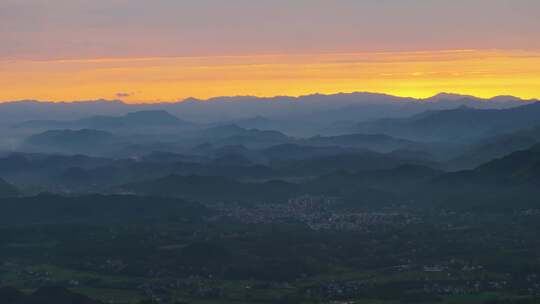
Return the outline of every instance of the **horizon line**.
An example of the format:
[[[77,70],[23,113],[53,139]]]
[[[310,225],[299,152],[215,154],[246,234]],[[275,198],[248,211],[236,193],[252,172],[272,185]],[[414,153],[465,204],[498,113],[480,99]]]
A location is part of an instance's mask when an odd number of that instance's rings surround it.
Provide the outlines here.
[[[200,98],[192,96],[181,99],[165,101],[159,100],[152,100],[128,102],[120,98],[116,99],[101,98],[86,100],[67,100],[57,101],[33,99],[24,99],[0,101],[0,104],[9,104],[31,102],[49,104],[72,104],[81,103],[112,102],[121,103],[127,105],[177,104],[191,101],[204,102],[211,102],[217,99],[250,98],[257,99],[273,99],[280,98],[299,99],[314,96],[319,96],[330,97],[340,95],[353,95],[357,94],[374,95],[405,99],[412,99],[418,101],[424,101],[433,99],[439,96],[444,95],[488,101],[498,98],[503,98],[516,99],[525,102],[529,102],[540,101],[540,98],[524,98],[510,94],[495,95],[486,98],[468,94],[442,91],[429,97],[422,98],[392,94],[381,92],[359,91],[354,91],[350,92],[323,93],[315,92],[310,94],[294,95],[276,95],[268,96],[246,95],[228,95],[216,96],[208,98]]]

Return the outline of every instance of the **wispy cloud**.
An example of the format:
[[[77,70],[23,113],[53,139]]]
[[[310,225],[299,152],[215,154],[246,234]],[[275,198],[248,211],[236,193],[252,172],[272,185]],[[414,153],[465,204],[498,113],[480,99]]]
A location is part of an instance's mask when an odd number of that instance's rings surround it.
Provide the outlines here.
[[[226,95],[254,95],[263,96],[286,95],[296,96],[314,93],[331,93],[361,91],[368,91],[415,97],[428,97],[443,91],[450,91],[482,97],[491,97],[497,95],[513,95],[526,98],[540,98],[540,52],[467,50],[463,51],[400,52],[300,54],[292,55],[184,57],[146,58],[109,58],[102,60],[0,61],[0,100],[36,99],[57,101],[84,100],[115,97],[132,102],[172,101],[188,97],[207,98]]]
[[[132,93],[118,92],[120,93],[116,93],[116,97],[121,98],[126,98],[132,96]]]

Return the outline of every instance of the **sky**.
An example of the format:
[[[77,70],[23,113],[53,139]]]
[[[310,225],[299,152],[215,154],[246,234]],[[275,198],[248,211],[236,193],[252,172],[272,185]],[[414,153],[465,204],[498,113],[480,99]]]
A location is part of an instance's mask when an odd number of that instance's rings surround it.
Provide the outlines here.
[[[178,101],[188,97],[207,98],[226,95],[250,95],[265,96],[364,91],[387,93],[401,96],[426,97],[444,91],[488,97],[499,95],[513,95],[525,98],[540,98],[540,0],[223,0],[0,0],[0,101],[27,99],[65,101],[120,98],[130,102]]]

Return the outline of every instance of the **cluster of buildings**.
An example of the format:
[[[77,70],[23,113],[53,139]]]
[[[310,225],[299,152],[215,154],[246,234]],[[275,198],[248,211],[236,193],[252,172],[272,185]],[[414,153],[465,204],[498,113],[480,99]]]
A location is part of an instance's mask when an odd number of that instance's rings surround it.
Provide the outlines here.
[[[287,203],[260,204],[249,206],[234,204],[223,204],[211,206],[218,211],[219,216],[213,219],[222,218],[229,218],[247,224],[267,224],[289,222],[296,222],[303,223],[314,230],[343,230],[358,231],[369,230],[369,227],[385,225],[401,226],[419,222],[419,218],[411,213],[391,211],[387,212],[356,212],[335,207],[341,200],[336,197],[330,197],[307,195],[301,196],[289,199]]]

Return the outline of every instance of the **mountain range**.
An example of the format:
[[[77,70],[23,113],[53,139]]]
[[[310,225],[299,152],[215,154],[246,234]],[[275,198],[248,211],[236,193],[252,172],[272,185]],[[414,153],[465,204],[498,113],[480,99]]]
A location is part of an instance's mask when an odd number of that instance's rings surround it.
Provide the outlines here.
[[[43,128],[47,129],[56,128],[101,129],[141,128],[162,127],[180,127],[189,125],[189,123],[180,119],[164,110],[149,110],[143,111],[130,112],[120,116],[102,115],[98,115],[72,120],[33,120],[24,122],[15,126],[18,128]]]
[[[484,137],[489,137],[531,127],[540,123],[540,103],[533,103],[507,109],[479,109],[463,106],[454,109],[433,111],[428,111],[402,119],[384,119],[359,124],[357,130],[361,132],[372,133],[376,132],[409,139],[423,141],[468,141]]]
[[[192,98],[177,102],[150,104],[128,104],[118,100],[103,100],[55,103],[39,101],[23,101],[5,102],[0,104],[0,119],[5,123],[14,123],[26,120],[67,120],[83,118],[93,115],[123,115],[130,112],[164,110],[174,115],[189,121],[200,122],[210,122],[249,119],[260,116],[272,119],[299,119],[310,121],[317,119],[327,120],[339,116],[345,120],[353,118],[359,121],[369,120],[386,117],[403,117],[413,115],[428,110],[450,109],[461,105],[481,109],[495,109],[508,108],[532,102],[531,100],[523,100],[509,96],[501,96],[488,99],[482,99],[471,96],[443,93],[427,99],[419,99],[399,97],[384,94],[366,93],[341,94],[325,95],[318,94],[296,97],[287,97],[283,96],[264,98],[248,96],[230,97],[218,97],[207,100],[200,100]]]

